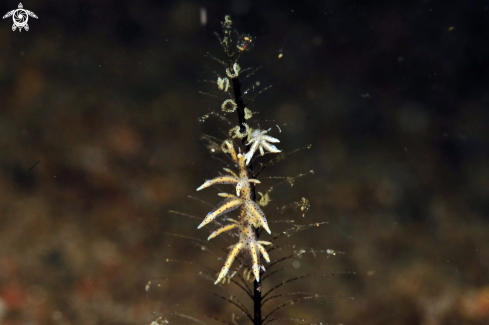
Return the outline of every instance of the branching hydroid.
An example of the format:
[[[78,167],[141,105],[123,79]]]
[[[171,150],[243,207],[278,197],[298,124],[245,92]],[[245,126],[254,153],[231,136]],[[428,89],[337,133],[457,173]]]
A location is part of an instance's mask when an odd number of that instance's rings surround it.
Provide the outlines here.
[[[221,172],[208,179],[198,187],[197,191],[217,187],[221,200],[211,205],[210,211],[202,217],[171,211],[181,217],[189,217],[197,229],[213,228],[208,236],[199,236],[168,234],[176,237],[188,240],[222,262],[220,271],[200,265],[201,270],[206,270],[212,273],[199,272],[200,276],[226,292],[226,295],[214,294],[217,298],[227,301],[238,309],[239,313],[234,315],[231,322],[208,315],[204,316],[228,325],[243,323],[240,319],[247,318],[255,325],[260,325],[282,320],[300,322],[304,320],[277,316],[281,310],[298,302],[313,299],[321,299],[327,296],[310,292],[293,290],[285,293],[281,289],[303,279],[330,274],[330,272],[316,272],[287,278],[276,282],[277,276],[285,273],[288,267],[283,265],[292,259],[297,259],[306,254],[315,256],[321,254],[332,255],[337,253],[331,250],[317,250],[302,248],[290,242],[289,238],[308,229],[321,226],[324,222],[301,225],[289,219],[283,219],[283,215],[291,210],[299,211],[303,217],[309,208],[309,202],[306,197],[278,208],[267,216],[264,211],[272,200],[271,193],[276,186],[288,184],[291,188],[297,178],[313,173],[313,171],[302,173],[294,177],[286,177],[276,176],[267,178],[276,181],[272,187],[260,189],[264,184],[256,178],[264,168],[269,168],[297,150],[283,153],[283,146],[277,147],[281,143],[271,129],[262,129],[259,124],[253,122],[253,112],[247,107],[248,103],[242,94],[240,78],[244,72],[252,70],[240,67],[238,60],[242,54],[250,50],[254,44],[254,38],[248,34],[240,34],[232,30],[232,19],[227,15],[222,23],[222,34],[215,33],[225,53],[224,61],[208,53],[210,58],[219,63],[223,69],[211,83],[216,85],[217,91],[229,96],[218,105],[220,112],[215,111],[208,113],[198,120],[203,121],[214,115],[224,122],[229,129],[220,131],[225,135],[223,139],[216,135],[206,135],[202,137],[213,154],[221,153],[219,161],[228,162]],[[202,324],[206,324],[197,317],[192,316],[192,312],[173,312],[173,315]],[[246,302],[231,292],[237,288],[252,300],[253,308],[248,310]],[[213,243],[217,237],[222,238],[228,243],[224,249]],[[271,281],[266,290],[262,291],[263,280]],[[259,159],[260,167],[255,173],[253,166]],[[189,263],[184,261],[168,260],[173,263]],[[265,305],[268,312],[261,313]],[[271,155],[269,160],[260,157]],[[226,258],[222,258],[221,252],[226,253]],[[263,241],[262,236],[269,236]],[[232,121],[237,117],[237,123]],[[311,148],[307,146],[301,149]]]

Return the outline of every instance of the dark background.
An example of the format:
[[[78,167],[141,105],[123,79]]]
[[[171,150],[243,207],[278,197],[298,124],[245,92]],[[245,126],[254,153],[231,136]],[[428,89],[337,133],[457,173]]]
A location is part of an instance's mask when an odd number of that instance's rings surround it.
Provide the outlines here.
[[[188,240],[170,237],[165,232],[188,234],[205,240],[210,229],[195,230],[200,221],[170,214],[170,208],[203,218],[210,208],[186,196],[190,194],[216,205],[216,190],[194,191],[205,179],[216,176],[223,164],[213,158],[200,138],[203,132],[221,138],[229,126],[215,118],[199,124],[198,118],[220,106],[222,100],[198,94],[199,89],[221,95],[204,80],[214,80],[223,67],[203,54],[223,55],[215,36],[226,13],[232,15],[235,29],[256,36],[255,47],[240,58],[241,66],[263,67],[247,81],[274,85],[248,106],[259,113],[253,123],[281,140],[279,148],[287,152],[312,144],[311,149],[298,152],[263,172],[263,180],[271,176],[293,176],[313,170],[315,174],[278,188],[265,212],[272,223],[277,207],[308,197],[312,207],[303,219],[299,210],[280,217],[303,223],[326,221],[328,225],[290,237],[289,244],[345,253],[300,259],[297,275],[319,270],[327,272],[353,271],[357,274],[311,277],[297,282],[288,290],[314,292],[334,296],[285,308],[282,316],[332,324],[487,324],[489,319],[489,89],[489,1],[373,1],[368,4],[341,1],[28,1],[22,3],[40,19],[29,18],[30,31],[11,32],[12,18],[0,20],[0,323],[5,324],[145,324],[162,315],[169,319],[178,298],[184,310],[231,319],[239,310],[208,297],[220,290],[199,276],[196,264],[166,263],[166,257],[198,262],[218,270],[223,262]],[[17,8],[17,1],[1,1],[0,15]],[[207,11],[207,25],[201,23],[200,10]],[[227,247],[220,238],[214,243]]]

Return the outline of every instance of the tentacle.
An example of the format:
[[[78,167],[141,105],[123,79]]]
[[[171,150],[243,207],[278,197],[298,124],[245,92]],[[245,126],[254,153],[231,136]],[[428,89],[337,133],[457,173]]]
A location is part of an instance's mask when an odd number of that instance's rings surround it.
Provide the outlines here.
[[[245,154],[246,161],[246,165],[248,165],[253,155],[256,151],[260,142],[261,141],[255,141],[251,140],[248,144],[252,142],[253,141],[253,143],[250,149],[246,155]]]
[[[213,179],[208,180],[198,188],[197,187],[197,191],[198,191],[216,184],[234,184],[238,183],[238,181],[237,177],[229,175],[222,175],[224,176],[220,176]]]
[[[249,245],[250,253],[252,260],[252,270],[254,275],[257,282],[259,282],[260,278],[260,265],[259,252],[255,243],[251,242]]]
[[[234,210],[239,207],[242,203],[242,200],[234,196],[232,196],[222,201],[214,208],[209,212],[203,221],[197,228],[199,229],[209,223],[217,217],[223,214]]]
[[[273,137],[263,134],[261,137],[262,137],[265,141],[274,143],[278,143],[281,141]]]
[[[218,193],[218,196],[229,198],[239,199],[238,197],[232,194],[226,193]]]
[[[278,153],[282,151],[278,149],[273,145],[266,142],[261,142],[261,146],[268,150],[268,151],[274,153]]]
[[[270,258],[268,252],[266,250],[261,244],[257,243],[255,245],[257,246],[260,251],[264,259],[269,263],[270,263]]]
[[[208,238],[208,240],[212,239],[224,232],[234,229],[234,228],[238,227],[238,224],[236,223],[231,223],[233,224],[229,224],[218,229],[212,233],[211,234]]]
[[[220,282],[224,276],[226,276],[234,260],[239,253],[242,248],[243,248],[244,244],[241,241],[235,245],[234,246],[229,253],[225,263],[221,270],[221,271],[217,279],[214,284],[216,284]]]
[[[237,174],[235,172],[228,168],[224,168],[222,169],[228,172],[237,178],[239,178]]]
[[[261,226],[270,234],[271,234],[267,221],[263,212],[257,203],[253,201],[249,200],[250,201],[246,201],[246,207],[251,216],[257,221],[252,223],[255,225],[256,228],[256,223],[257,223]]]
[[[238,161],[238,160],[236,152],[232,143],[228,140],[226,140],[225,143],[228,148],[230,154],[233,160],[237,165]]]
[[[244,265],[243,261],[242,263],[241,261],[238,266],[235,269],[232,274],[229,275],[229,278],[233,278],[239,271]]]

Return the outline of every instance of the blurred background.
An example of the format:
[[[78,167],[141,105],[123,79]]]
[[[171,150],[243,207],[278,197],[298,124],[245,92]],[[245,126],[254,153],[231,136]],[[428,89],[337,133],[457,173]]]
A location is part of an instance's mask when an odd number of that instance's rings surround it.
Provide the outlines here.
[[[29,31],[12,31],[12,17],[0,20],[0,324],[148,324],[160,316],[168,320],[177,303],[185,310],[230,319],[240,311],[211,295],[220,289],[199,275],[201,268],[193,264],[167,263],[166,258],[197,262],[217,270],[223,263],[193,242],[164,233],[186,234],[205,240],[212,229],[195,229],[210,207],[187,196],[191,194],[213,205],[218,202],[215,189],[194,193],[204,180],[216,176],[225,164],[210,155],[203,133],[223,139],[230,126],[214,117],[200,123],[198,118],[220,107],[222,99],[198,94],[203,90],[220,97],[216,86],[205,82],[224,74],[222,66],[204,55],[208,52],[222,58],[222,51],[214,35],[226,13],[232,15],[235,29],[255,36],[255,47],[240,58],[241,67],[263,67],[243,84],[274,85],[249,104],[249,108],[260,113],[253,118],[254,127],[271,128],[270,134],[282,140],[278,147],[285,152],[312,145],[262,172],[263,190],[279,181],[271,176],[293,176],[313,170],[315,174],[278,187],[265,211],[269,220],[294,219],[298,223],[328,222],[322,227],[284,239],[284,244],[336,250],[339,254],[287,260],[293,274],[352,271],[356,274],[311,277],[294,283],[288,290],[335,296],[284,308],[281,316],[331,324],[489,324],[489,70],[489,1],[374,1],[368,5],[342,1],[59,1],[28,0],[22,4],[40,18],[29,18]],[[311,206],[304,218],[299,210],[276,214],[277,208],[298,200],[306,196]],[[1,1],[1,15],[18,8],[18,1]],[[198,220],[168,213],[171,209],[194,215]],[[227,242],[216,238],[214,245],[225,248]],[[196,323],[184,318],[169,323]]]

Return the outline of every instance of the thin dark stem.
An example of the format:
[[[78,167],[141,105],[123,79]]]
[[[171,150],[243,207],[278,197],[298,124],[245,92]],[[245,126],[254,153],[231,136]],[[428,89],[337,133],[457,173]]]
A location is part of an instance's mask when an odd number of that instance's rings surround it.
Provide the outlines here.
[[[263,320],[262,319],[262,309],[261,311],[262,306],[261,285],[261,283],[255,280],[254,283],[254,294],[253,298],[254,306],[254,325],[262,325]]]
[[[231,78],[234,98],[237,108],[238,120],[241,134],[246,131],[245,108],[245,103],[244,105],[241,89],[241,84],[237,74],[234,70],[234,65],[237,61],[234,57],[234,49],[229,48],[231,44],[233,44],[231,36],[232,32],[232,22],[230,17],[226,15],[225,20],[222,24],[223,30],[223,39],[219,39],[223,47],[227,58],[227,66],[229,71],[237,77]],[[262,304],[261,287],[261,283],[255,280],[253,288],[253,297],[252,297],[254,305],[253,324],[256,325],[262,325],[263,321],[261,308]],[[242,139],[241,147],[244,155],[248,152],[250,147],[246,145],[247,140],[246,137]],[[251,198],[254,202],[256,199],[256,194],[253,182],[251,185]],[[248,175],[252,179],[253,173],[252,163],[249,164]],[[258,229],[255,229],[257,239],[259,237],[259,233]]]

